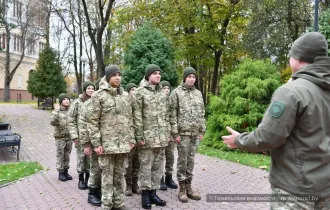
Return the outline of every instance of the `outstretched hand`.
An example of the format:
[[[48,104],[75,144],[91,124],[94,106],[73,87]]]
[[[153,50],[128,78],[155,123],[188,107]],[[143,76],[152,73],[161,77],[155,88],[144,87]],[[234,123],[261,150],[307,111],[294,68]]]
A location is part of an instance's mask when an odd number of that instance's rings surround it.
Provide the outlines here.
[[[222,136],[222,138],[224,142],[227,146],[228,147],[233,149],[238,147],[237,146],[235,143],[235,137],[239,135],[240,135],[240,133],[234,130],[228,126],[226,128],[228,132],[230,132],[231,135],[226,136]]]

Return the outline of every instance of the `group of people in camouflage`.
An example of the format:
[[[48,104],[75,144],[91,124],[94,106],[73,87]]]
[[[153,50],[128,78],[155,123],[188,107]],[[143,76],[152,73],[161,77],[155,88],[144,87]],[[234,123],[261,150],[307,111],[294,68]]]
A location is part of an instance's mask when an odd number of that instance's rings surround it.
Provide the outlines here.
[[[192,67],[185,68],[182,83],[171,92],[171,85],[166,81],[161,81],[161,68],[154,64],[149,64],[145,70],[145,75],[139,86],[129,83],[126,87],[126,92],[121,85],[121,72],[118,66],[112,65],[106,67],[104,77],[97,81],[95,85],[87,80],[83,85],[83,93],[70,106],[70,100],[66,94],[60,94],[59,98],[60,108],[52,112],[51,125],[55,126],[54,134],[57,151],[57,166],[60,181],[73,180],[68,173],[70,157],[73,142],[75,144],[77,156],[77,169],[79,177],[78,189],[89,189],[88,202],[95,206],[102,205],[103,209],[129,209],[124,205],[125,195],[130,196],[134,193],[141,194],[143,209],[151,209],[153,203],[158,206],[166,206],[166,201],[161,199],[157,194],[157,190],[169,188],[176,189],[178,185],[174,182],[172,177],[174,160],[174,152],[176,145],[178,150],[177,173],[179,187],[178,199],[185,204],[189,199],[200,200],[201,196],[191,188],[195,156],[199,143],[205,133],[204,104],[201,92],[195,88],[196,72]],[[124,177],[126,181],[126,192],[124,192]]]

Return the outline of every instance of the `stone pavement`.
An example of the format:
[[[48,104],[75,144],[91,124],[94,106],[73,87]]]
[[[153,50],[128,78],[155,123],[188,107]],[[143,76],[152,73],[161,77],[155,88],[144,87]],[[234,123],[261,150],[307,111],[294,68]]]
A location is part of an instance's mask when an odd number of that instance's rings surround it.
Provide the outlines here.
[[[52,135],[53,129],[49,122],[50,118],[50,111],[39,110],[29,105],[23,105],[10,104],[6,105],[0,105],[0,115],[4,120],[12,125],[12,129],[22,135],[22,139],[20,161],[38,161],[46,170],[6,186],[0,187],[1,202],[0,209],[12,210],[13,209],[26,209],[30,210],[35,209],[49,210],[70,209],[102,209],[99,207],[93,207],[87,203],[87,191],[78,190],[77,186],[76,155],[74,147],[71,156],[71,167],[69,171],[73,177],[73,181],[62,182],[58,181],[58,175],[55,165],[55,148],[54,139]],[[270,186],[268,182],[268,173],[262,170],[253,168],[207,156],[197,154],[195,166],[193,186],[198,189],[202,196],[202,200],[197,202],[190,200],[185,204],[179,202],[177,198],[178,190],[159,191],[160,197],[166,200],[167,204],[166,208],[154,207],[151,209],[206,209],[210,210],[225,209],[249,209],[258,210],[269,209],[269,202],[263,202],[240,203],[222,202],[206,202],[206,194],[268,194],[270,191]],[[133,210],[143,209],[140,206],[141,198],[137,194],[132,197],[127,197],[126,204]],[[0,148],[0,163],[7,162],[15,162],[15,156],[9,155],[4,148]]]

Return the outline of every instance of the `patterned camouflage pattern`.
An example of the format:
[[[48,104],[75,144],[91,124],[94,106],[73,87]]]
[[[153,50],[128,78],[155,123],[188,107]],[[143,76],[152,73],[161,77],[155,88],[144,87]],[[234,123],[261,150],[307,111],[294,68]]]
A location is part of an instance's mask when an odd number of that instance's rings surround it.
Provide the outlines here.
[[[79,174],[84,173],[89,173],[90,163],[90,157],[85,155],[84,152],[83,146],[81,145],[79,135],[81,126],[80,124],[79,115],[83,112],[84,106],[83,98],[83,94],[80,94],[78,99],[74,100],[69,110],[69,122],[68,127],[70,134],[70,136],[72,140],[77,139],[79,140],[78,144],[75,144],[77,159],[77,170]]]
[[[172,175],[173,171],[174,159],[174,151],[176,147],[176,143],[173,141],[171,141],[169,142],[167,147],[165,147],[165,174],[168,175]]]
[[[177,177],[178,181],[183,181],[191,177],[192,179],[193,175],[194,163],[195,157],[199,143],[199,136],[181,136],[181,140],[179,144],[177,144],[178,153],[177,168]]]
[[[176,89],[174,89],[170,96],[170,110],[171,120],[170,118],[172,136],[176,137],[180,135],[204,135],[206,128],[204,114],[205,116],[205,111],[203,99],[201,92],[194,87],[188,87],[185,83],[181,83]]]
[[[158,190],[160,186],[159,186],[164,170],[164,158],[165,154],[164,147],[158,147],[156,148],[139,148],[140,171],[139,174],[139,187],[143,190]]]
[[[124,179],[124,172],[125,168],[124,164],[126,157],[127,159],[127,154],[110,154],[106,155],[99,155],[99,164],[102,171],[102,201],[103,209],[119,208],[124,205],[124,191],[123,187]]]
[[[144,82],[141,81],[142,86],[136,89],[134,96],[134,102],[133,109],[135,132],[135,136],[137,141],[145,140],[144,148],[148,148],[163,147],[167,146],[170,135],[170,129],[169,118],[167,108],[168,104],[168,100],[166,94],[162,91],[159,85],[154,86],[149,84],[145,79]]]
[[[100,82],[100,89],[94,93],[91,99],[91,103],[88,107],[87,121],[89,122],[89,126],[88,126],[91,142],[94,148],[101,146],[103,146],[104,154],[130,153],[130,144],[135,144],[132,109],[132,100],[127,92],[124,91],[122,87],[114,88],[110,87],[104,77]],[[102,82],[107,84],[101,85]]]
[[[68,123],[68,109],[62,106],[61,106],[59,110],[55,110],[51,113],[51,117],[50,124],[55,127],[54,134],[55,139],[58,140],[66,140],[70,139],[70,136],[68,128],[67,129]]]
[[[140,169],[140,165],[138,153],[138,150],[135,146],[130,152],[128,156],[128,162],[125,174],[125,178],[129,179],[134,177],[138,177],[139,169]]]
[[[308,196],[308,200],[307,201],[303,201],[296,196],[288,192],[278,188],[273,187],[272,185],[272,195],[274,198],[277,197],[277,201],[275,202],[270,202],[270,209],[273,210],[300,210],[304,209],[309,210],[328,210],[330,206],[330,197],[321,198],[316,196]],[[287,200],[291,200],[290,202]]]
[[[88,182],[88,186],[92,188],[97,188],[101,187],[101,171],[98,160],[100,158],[94,150],[92,150],[92,154],[90,158],[90,176]]]
[[[68,113],[68,109],[62,106],[61,106],[59,110],[55,110],[51,113],[51,117],[50,124],[54,126],[55,128],[54,133],[56,149],[56,167],[59,172],[63,172],[64,170],[69,168],[70,156],[72,149],[72,142],[70,139],[69,132],[67,128],[68,122],[67,117]]]

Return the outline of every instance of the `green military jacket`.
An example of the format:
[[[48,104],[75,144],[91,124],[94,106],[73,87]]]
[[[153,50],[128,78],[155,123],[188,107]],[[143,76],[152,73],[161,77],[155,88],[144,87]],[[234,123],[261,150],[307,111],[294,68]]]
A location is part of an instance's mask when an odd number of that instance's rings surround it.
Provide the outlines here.
[[[258,152],[260,151],[271,150],[271,164],[269,180],[272,185],[295,195],[317,195],[321,197],[326,197],[330,196],[330,96],[330,57],[317,57],[312,65],[310,64],[301,69],[292,76],[293,81],[287,83],[277,89],[272,96],[271,103],[266,112],[261,122],[255,131],[251,133],[243,133],[235,138],[236,145],[242,150]]]
[[[88,128],[89,137],[94,148],[101,146],[103,146],[104,154],[111,154],[126,153],[130,152],[130,144],[135,144],[132,109],[132,101],[129,95],[122,87],[114,88],[110,87],[104,77],[100,82],[100,89],[94,93],[90,100],[91,100],[86,110],[87,111],[86,118],[88,124],[87,128]]]
[[[154,86],[149,84],[145,79],[139,84],[143,86],[136,89],[134,95],[134,101],[133,112],[134,118],[135,136],[137,141],[145,140],[145,145],[142,147],[149,148],[164,147],[168,145],[168,140],[170,137],[170,129],[168,107],[168,99],[165,93],[161,89],[159,85]]]
[[[83,94],[80,94],[78,98],[74,100],[69,110],[69,121],[68,128],[70,133],[70,137],[72,140],[77,139],[79,139],[79,116],[84,106],[83,98]]]
[[[201,92],[194,87],[189,87],[182,82],[177,88],[173,90],[170,96],[170,115],[171,131],[173,138],[182,135],[204,135],[206,127],[205,124],[205,117],[204,119],[205,111],[203,99]]]
[[[54,134],[55,139],[60,140],[68,140],[70,139],[70,135],[67,127],[68,125],[68,108],[66,108],[62,106],[61,105],[59,110],[55,110],[51,113],[51,117],[50,124],[55,127]]]

